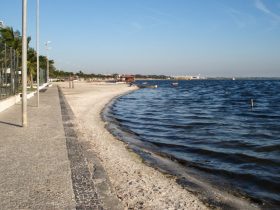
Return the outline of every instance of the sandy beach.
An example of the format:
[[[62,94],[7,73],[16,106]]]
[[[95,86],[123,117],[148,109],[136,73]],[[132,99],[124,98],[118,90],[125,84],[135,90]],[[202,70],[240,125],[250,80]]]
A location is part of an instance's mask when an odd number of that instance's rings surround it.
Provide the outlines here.
[[[105,106],[115,97],[136,89],[136,87],[129,87],[124,84],[87,83],[83,82],[77,82],[74,89],[68,89],[68,83],[59,83],[62,90],[75,115],[79,131],[90,145],[90,149],[97,155],[109,177],[113,190],[125,209],[207,209],[207,207],[193,195],[176,183],[175,179],[160,172],[144,164],[136,154],[128,150],[125,143],[121,142],[108,132],[105,128],[106,124],[102,119],[100,114]]]

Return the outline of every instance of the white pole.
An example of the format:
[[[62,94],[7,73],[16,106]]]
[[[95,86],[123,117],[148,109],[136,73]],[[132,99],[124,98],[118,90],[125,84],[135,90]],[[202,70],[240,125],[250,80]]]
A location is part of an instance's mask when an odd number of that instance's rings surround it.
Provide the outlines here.
[[[48,51],[48,47],[47,49],[47,84],[49,81],[49,56],[48,53],[49,55]]]
[[[49,52],[48,52],[50,48],[48,46],[49,43],[50,45],[51,41],[47,41],[45,45],[46,46],[47,54],[47,84],[49,81]]]
[[[27,126],[27,38],[26,34],[27,28],[27,0],[22,0],[22,126],[25,127]]]
[[[40,76],[39,78],[40,74],[39,57],[39,0],[37,0],[37,10],[36,27],[36,43],[37,59],[37,107],[39,107],[39,92]]]

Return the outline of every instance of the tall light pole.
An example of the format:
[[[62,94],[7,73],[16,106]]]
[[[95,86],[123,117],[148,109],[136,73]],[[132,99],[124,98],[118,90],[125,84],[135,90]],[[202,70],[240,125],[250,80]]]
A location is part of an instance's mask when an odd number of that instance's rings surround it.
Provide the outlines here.
[[[39,107],[39,91],[40,79],[39,75],[40,77],[40,73],[39,56],[39,0],[37,0],[37,9],[36,26],[36,43],[37,59],[37,107]]]
[[[27,38],[26,34],[27,28],[27,0],[22,0],[22,126],[25,127],[27,126]]]
[[[50,49],[48,45],[52,42],[51,41],[47,41],[45,44],[47,52],[47,84],[49,81],[49,52],[48,52]]]

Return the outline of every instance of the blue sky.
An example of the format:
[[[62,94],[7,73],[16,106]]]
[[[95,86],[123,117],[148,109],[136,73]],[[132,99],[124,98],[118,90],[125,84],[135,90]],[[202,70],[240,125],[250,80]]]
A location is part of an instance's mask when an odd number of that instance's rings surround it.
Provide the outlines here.
[[[280,0],[78,0],[40,0],[41,8],[41,54],[46,54],[44,47],[44,42],[51,40],[50,58],[55,60],[57,68],[72,71],[77,71],[81,70],[88,73],[129,73],[152,74],[181,75],[226,76],[280,76]],[[21,29],[21,0],[0,0],[0,20],[4,21],[6,25],[12,26],[16,29]],[[36,0],[28,0],[28,33],[32,38],[31,46],[35,46],[35,18]]]

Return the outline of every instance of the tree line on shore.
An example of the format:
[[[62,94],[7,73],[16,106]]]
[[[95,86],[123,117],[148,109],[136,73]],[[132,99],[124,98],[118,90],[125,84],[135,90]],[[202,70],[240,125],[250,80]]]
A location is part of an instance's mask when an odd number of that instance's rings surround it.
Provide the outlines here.
[[[5,63],[9,63],[9,56],[5,56],[6,49],[13,49],[18,59],[18,70],[22,69],[21,68],[22,42],[22,38],[20,33],[17,29],[16,31],[11,27],[8,26],[0,28],[0,62],[4,64]],[[74,75],[85,78],[85,79],[94,78],[104,79],[113,78],[117,77],[118,74],[105,75],[103,74],[94,74],[92,73],[88,74],[81,71],[77,73],[60,70],[56,69],[55,65],[54,60],[49,60],[49,78],[59,78],[64,79]],[[28,83],[32,88],[33,84],[33,81],[36,81],[37,73],[37,53],[35,49],[30,46],[31,37],[29,36],[27,39],[27,67]],[[156,79],[166,79],[168,76],[160,75],[146,75],[136,74],[134,78],[143,79],[153,78]],[[40,68],[46,71],[47,67],[47,57],[43,55],[39,55],[39,64]]]
[[[6,26],[4,27],[0,27],[0,63],[2,63],[5,68],[8,68],[8,65],[5,66],[4,64],[10,63],[10,56],[4,54],[7,54],[7,48],[8,50],[12,49],[15,53],[18,60],[18,70],[20,70],[22,66],[21,58],[22,54],[22,37],[19,31],[13,29],[13,27]],[[28,83],[32,88],[33,84],[33,81],[35,81],[37,76],[37,53],[35,49],[30,46],[31,37],[29,36],[27,39],[27,67]],[[68,77],[76,74],[73,72],[69,72],[61,70],[57,70],[54,64],[54,60],[49,60],[49,78],[57,78]],[[43,69],[46,73],[47,67],[47,56],[39,55],[39,65],[40,69]]]
[[[9,63],[10,56],[4,55],[8,48],[11,52],[11,48],[15,53],[18,60],[18,68],[20,68],[16,70],[20,70],[22,66],[21,58],[22,54],[22,39],[21,35],[19,31],[15,31],[12,27],[5,26],[7,27],[4,27],[0,28],[0,53],[1,60],[7,62],[5,63]],[[37,72],[37,53],[35,49],[31,47],[30,46],[31,37],[29,36],[27,39],[27,67],[28,83],[32,88],[33,84],[33,81],[36,80]],[[47,66],[47,57],[40,54],[39,58],[39,62],[40,68],[46,70]],[[51,72],[55,71],[54,62],[53,60],[49,60],[49,66],[50,72]]]

